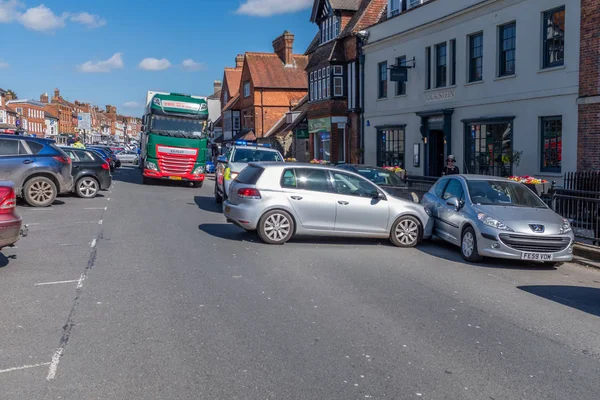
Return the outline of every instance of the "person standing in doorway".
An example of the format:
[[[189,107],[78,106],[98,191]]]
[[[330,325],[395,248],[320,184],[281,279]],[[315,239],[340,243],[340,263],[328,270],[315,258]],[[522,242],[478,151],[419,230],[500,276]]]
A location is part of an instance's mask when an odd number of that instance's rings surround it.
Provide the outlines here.
[[[447,159],[447,165],[443,168],[442,175],[443,176],[451,175],[455,175],[460,173],[459,168],[455,165],[456,161],[454,155],[449,155]]]

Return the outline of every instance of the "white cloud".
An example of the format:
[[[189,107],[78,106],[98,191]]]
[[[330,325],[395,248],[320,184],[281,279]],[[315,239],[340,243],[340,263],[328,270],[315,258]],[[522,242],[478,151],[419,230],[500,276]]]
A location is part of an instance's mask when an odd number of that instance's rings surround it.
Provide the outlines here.
[[[51,31],[65,26],[65,21],[69,14],[64,13],[60,16],[56,15],[52,10],[42,4],[36,7],[27,9],[26,12],[19,16],[19,22],[29,29],[37,31]]]
[[[107,21],[99,16],[97,15],[90,14],[86,12],[79,12],[81,13],[71,14],[69,17],[70,21],[76,22],[89,27],[90,28],[98,28],[106,25]]]
[[[140,106],[141,105],[137,102],[133,101],[129,101],[127,102],[126,102],[122,105],[126,108],[139,108]]]
[[[160,71],[168,69],[171,65],[170,61],[164,58],[160,59],[154,58],[146,58],[139,63],[139,68],[150,71]]]
[[[9,67],[9,63],[2,61],[0,61],[0,69],[10,68]]]
[[[280,0],[246,0],[237,10],[235,13],[263,17],[268,17],[273,15],[291,13],[306,9],[312,6],[314,0],[288,0],[284,1]]]
[[[109,72],[114,69],[120,69],[124,67],[124,64],[122,58],[122,53],[116,53],[108,59],[103,61],[99,61],[95,62],[89,61],[77,66],[77,68],[80,72],[89,73],[104,73]]]
[[[195,71],[204,70],[207,66],[203,63],[199,62],[195,62],[195,61],[191,59],[187,59],[183,61],[182,65],[185,70],[190,71]]]
[[[4,1],[0,0],[0,23],[8,23],[18,18],[20,14],[17,10],[23,6],[19,1],[15,0],[8,0]]]

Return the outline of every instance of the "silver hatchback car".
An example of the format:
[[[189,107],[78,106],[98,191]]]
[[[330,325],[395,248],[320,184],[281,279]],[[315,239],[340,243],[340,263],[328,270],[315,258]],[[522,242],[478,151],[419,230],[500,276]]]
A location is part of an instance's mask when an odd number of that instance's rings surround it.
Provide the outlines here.
[[[463,258],[468,261],[475,262],[481,260],[483,256],[519,260],[525,260],[548,263],[555,265],[572,260],[574,237],[569,221],[549,209],[539,197],[523,184],[506,179],[489,176],[465,175],[454,175],[440,179],[423,198],[422,203],[434,217],[434,235],[460,247]]]
[[[392,196],[376,185],[357,174],[336,168],[317,165],[289,163],[250,163],[230,185],[228,199],[222,207],[227,220],[248,231],[257,231],[260,238],[267,244],[283,244],[295,235],[336,236],[343,237],[388,238],[398,247],[414,247],[421,239],[430,237],[433,223],[422,205]]]

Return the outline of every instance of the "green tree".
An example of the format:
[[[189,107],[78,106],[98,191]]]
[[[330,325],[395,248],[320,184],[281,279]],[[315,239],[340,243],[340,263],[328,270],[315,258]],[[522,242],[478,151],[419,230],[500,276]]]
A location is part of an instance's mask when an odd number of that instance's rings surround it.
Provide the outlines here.
[[[12,96],[12,99],[18,99],[18,97],[16,93],[11,89],[9,89],[8,91],[7,89],[7,94],[8,94]]]

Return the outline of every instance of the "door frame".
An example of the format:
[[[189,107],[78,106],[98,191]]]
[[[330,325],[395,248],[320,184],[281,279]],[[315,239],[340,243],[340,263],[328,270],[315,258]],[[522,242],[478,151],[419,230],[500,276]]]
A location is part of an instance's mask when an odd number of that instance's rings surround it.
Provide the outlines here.
[[[452,151],[452,116],[455,109],[442,109],[440,110],[436,110],[420,112],[415,113],[421,118],[421,126],[420,130],[424,144],[423,148],[424,168],[424,176],[430,176],[432,175],[429,152],[431,151],[429,146],[430,136],[430,130],[443,131],[444,149],[444,157],[447,157]]]

